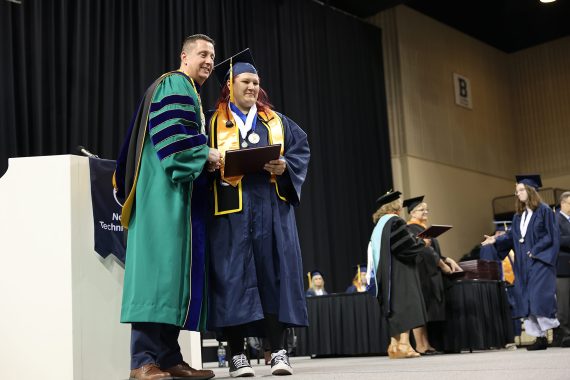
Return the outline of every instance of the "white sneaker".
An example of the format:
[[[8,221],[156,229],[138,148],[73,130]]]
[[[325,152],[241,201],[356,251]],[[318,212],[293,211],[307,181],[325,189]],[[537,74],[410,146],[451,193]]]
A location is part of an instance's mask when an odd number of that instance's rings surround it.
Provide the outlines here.
[[[231,377],[251,377],[256,375],[248,360],[245,354],[241,353],[241,354],[233,356],[229,364],[230,364],[229,369],[229,373]]]
[[[276,353],[271,353],[271,371],[272,375],[278,375],[276,376],[285,375],[293,375],[293,370],[289,362],[289,358],[286,350],[282,349]]]

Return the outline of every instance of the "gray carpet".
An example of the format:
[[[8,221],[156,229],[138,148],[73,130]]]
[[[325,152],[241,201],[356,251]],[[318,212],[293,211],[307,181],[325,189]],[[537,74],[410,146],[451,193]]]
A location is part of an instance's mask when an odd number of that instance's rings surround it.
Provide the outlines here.
[[[410,359],[390,359],[386,357],[366,357],[311,359],[307,357],[291,358],[291,363],[295,372],[293,376],[286,376],[280,378],[296,380],[354,379],[358,380],[379,379],[385,380],[390,379],[405,380],[409,379],[428,380],[444,380],[448,379],[459,380],[491,380],[495,379],[510,380],[522,380],[526,379],[541,380],[570,380],[570,348],[550,348],[545,351],[537,351],[531,352],[520,348],[513,351],[502,350],[443,355]],[[215,379],[230,379],[228,369],[214,367],[217,363],[205,363],[205,368],[213,369],[216,374]],[[256,372],[256,377],[271,377],[269,366],[257,365],[255,359],[252,366]]]

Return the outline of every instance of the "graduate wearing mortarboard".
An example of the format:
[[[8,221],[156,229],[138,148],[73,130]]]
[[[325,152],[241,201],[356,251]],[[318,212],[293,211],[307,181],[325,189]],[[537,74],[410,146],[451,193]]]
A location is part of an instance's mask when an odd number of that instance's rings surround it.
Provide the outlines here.
[[[512,228],[505,234],[498,237],[485,235],[485,240],[482,245],[496,244],[498,252],[507,252],[513,248],[515,253],[514,268],[515,278],[513,292],[515,303],[513,318],[524,318],[525,332],[532,336],[536,336],[536,341],[526,350],[543,350],[547,348],[547,339],[546,335],[548,330],[560,326],[556,316],[556,264],[559,247],[559,231],[554,212],[541,200],[538,190],[542,185],[540,176],[535,175],[516,176],[515,206],[516,212],[512,220]]]
[[[309,297],[326,295],[329,293],[325,289],[325,283],[324,278],[322,274],[319,270],[314,270],[308,273],[309,287],[306,292],[306,296]]]
[[[208,226],[210,269],[209,328],[222,330],[228,341],[232,357],[230,361],[230,373],[231,377],[252,376],[254,372],[243,351],[243,336],[268,336],[272,352],[271,373],[285,375],[293,373],[283,344],[283,335],[286,327],[307,326],[308,322],[300,248],[293,206],[299,205],[302,186],[306,176],[310,154],[306,133],[289,118],[273,110],[266,93],[260,86],[260,78],[248,48],[235,56],[217,65],[214,69],[222,87],[215,111],[208,121],[210,146],[218,149],[224,158],[226,151],[266,146],[272,144],[281,144],[281,158],[267,162],[261,172],[240,176],[225,176],[224,166],[210,166],[209,169],[217,169],[211,179],[212,209]]]
[[[345,291],[347,293],[351,293],[366,292],[368,289],[368,284],[366,276],[367,270],[367,264],[360,264],[355,267],[356,272],[353,278],[352,283]]]
[[[427,316],[416,265],[417,256],[422,254],[425,243],[408,232],[406,223],[399,215],[401,211],[402,204],[399,198],[401,193],[397,191],[384,194],[376,200],[378,209],[373,216],[373,221],[376,225],[372,233],[368,249],[368,265],[367,278],[375,283],[375,294],[378,298],[383,316],[387,318],[391,343],[388,349],[389,358],[411,358],[421,356],[409,344],[409,330],[425,325]]]

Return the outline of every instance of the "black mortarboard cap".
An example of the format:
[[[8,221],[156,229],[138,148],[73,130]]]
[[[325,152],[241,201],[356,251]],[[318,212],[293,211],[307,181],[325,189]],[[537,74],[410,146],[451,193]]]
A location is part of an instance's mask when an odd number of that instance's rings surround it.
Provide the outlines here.
[[[516,184],[521,183],[529,186],[535,188],[533,189],[537,190],[542,187],[542,184],[540,175],[536,174],[531,174],[533,175],[516,175]]]
[[[310,272],[312,278],[313,277],[316,275],[320,275],[318,276],[324,277],[321,271],[317,269],[315,269]]]
[[[246,49],[223,61],[218,64],[214,67],[214,71],[217,79],[222,87],[229,79],[230,63],[233,70],[233,75],[236,76],[245,72],[257,74],[253,57],[249,48]]]
[[[408,211],[408,213],[411,213],[415,207],[416,207],[423,202],[424,196],[422,196],[424,195],[416,197],[407,199],[403,201],[403,207],[407,207]]]
[[[378,207],[380,207],[391,202],[396,200],[400,198],[401,192],[397,191],[390,191],[376,199],[377,208]]]
[[[367,264],[365,263],[361,264],[360,264],[353,266],[354,271],[367,272]]]

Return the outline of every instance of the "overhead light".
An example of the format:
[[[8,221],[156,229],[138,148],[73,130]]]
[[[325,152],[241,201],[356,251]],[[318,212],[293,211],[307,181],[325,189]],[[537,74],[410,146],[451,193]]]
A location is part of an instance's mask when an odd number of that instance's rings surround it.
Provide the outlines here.
[[[551,3],[557,1],[555,0],[540,0],[540,2],[545,3]]]

